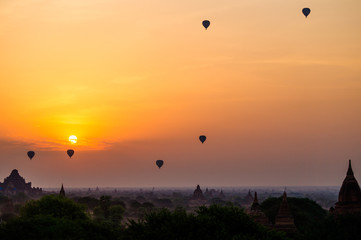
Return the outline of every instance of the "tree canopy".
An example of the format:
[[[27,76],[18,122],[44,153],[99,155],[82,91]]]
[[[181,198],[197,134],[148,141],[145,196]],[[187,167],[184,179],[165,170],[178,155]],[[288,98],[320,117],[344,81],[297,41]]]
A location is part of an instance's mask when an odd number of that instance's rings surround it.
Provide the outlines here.
[[[0,227],[0,235],[2,240],[12,239],[10,240],[19,239],[23,240],[32,239],[100,239],[117,239],[116,228],[111,229],[109,226],[98,224],[90,219],[90,217],[86,214],[83,206],[65,197],[54,195],[43,196],[40,200],[34,200],[30,201],[21,209],[19,217],[12,219]]]
[[[256,223],[240,208],[232,206],[225,206],[213,205],[209,207],[201,207],[194,213],[188,213],[180,207],[173,212],[167,209],[163,209],[146,214],[143,220],[137,222],[132,220],[125,232],[126,239],[160,239],[158,240],[179,239],[189,240],[196,239],[217,239],[221,240],[226,239],[241,239],[280,240],[287,239],[284,234],[264,227]]]

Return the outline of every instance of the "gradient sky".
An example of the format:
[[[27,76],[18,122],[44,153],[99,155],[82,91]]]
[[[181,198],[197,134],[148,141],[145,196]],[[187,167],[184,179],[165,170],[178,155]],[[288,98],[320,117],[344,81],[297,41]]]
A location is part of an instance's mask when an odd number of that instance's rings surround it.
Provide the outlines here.
[[[361,0],[336,1],[332,0],[298,1],[264,0],[186,0],[182,1],[166,0],[0,0],[0,179],[6,178],[15,167],[26,180],[40,187],[57,187],[61,185],[77,187],[114,186],[134,187],[189,186],[246,186],[341,185],[347,169],[348,159],[352,159],[356,179],[361,180]],[[303,7],[311,7],[311,13],[307,19],[300,13]],[[79,142],[72,146],[67,140],[70,135],[77,135]],[[205,18],[212,22],[207,31],[200,24]],[[25,154],[31,149],[37,153],[31,162]],[[67,158],[66,151],[70,147],[76,151],[72,159]],[[160,171],[155,165],[157,158],[166,162]],[[208,140],[202,145],[197,138],[203,133]]]

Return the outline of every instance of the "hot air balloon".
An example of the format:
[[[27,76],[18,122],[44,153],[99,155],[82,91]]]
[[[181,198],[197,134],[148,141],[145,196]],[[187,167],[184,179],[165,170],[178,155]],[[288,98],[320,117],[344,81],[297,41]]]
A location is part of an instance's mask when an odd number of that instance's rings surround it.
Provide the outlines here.
[[[206,138],[206,136],[202,135],[198,137],[200,138],[199,139],[202,143],[203,144],[205,142]]]
[[[163,160],[158,160],[157,159],[156,164],[159,168],[159,169],[163,166],[164,162]]]
[[[303,7],[302,12],[305,16],[307,19],[307,17],[310,13],[311,12],[310,8],[304,8]]]
[[[35,152],[33,151],[28,151],[27,154],[30,159],[30,160],[35,156]]]
[[[207,31],[207,29],[210,25],[210,21],[208,20],[204,20],[202,23],[202,24],[205,28]]]
[[[70,149],[66,151],[68,152],[67,153],[70,158],[74,155],[74,150]]]

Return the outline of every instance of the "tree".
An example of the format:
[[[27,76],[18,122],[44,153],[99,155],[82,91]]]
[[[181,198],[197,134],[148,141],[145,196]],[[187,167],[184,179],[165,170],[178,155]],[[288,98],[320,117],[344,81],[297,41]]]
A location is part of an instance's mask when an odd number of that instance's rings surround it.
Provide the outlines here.
[[[111,205],[110,199],[111,201],[111,196],[101,196],[100,199],[100,208],[102,209],[104,216],[105,219],[108,219],[109,217],[109,209]]]
[[[100,206],[96,207],[95,207],[93,211],[94,220],[96,220],[98,222],[104,222],[106,220],[104,216],[104,212]]]
[[[109,210],[111,222],[115,225],[119,225],[123,217],[125,210],[122,205],[112,205]]]
[[[178,208],[173,212],[167,209],[162,209],[155,211],[146,214],[143,220],[137,222],[131,221],[125,233],[125,239],[138,239],[136,240],[151,239],[165,240],[172,239],[185,239],[190,240],[215,239],[219,240],[228,239],[234,239],[281,240],[287,239],[283,233],[279,233],[264,227],[256,223],[240,208],[232,206],[225,206],[213,205],[209,207],[201,207],[194,213],[187,213],[183,208]]]
[[[150,210],[154,208],[154,204],[149,202],[144,202],[141,206],[146,209],[149,210]]]
[[[331,214],[322,221],[317,223],[314,228],[309,231],[305,233],[305,239],[312,240],[324,239],[331,240],[352,240],[361,239],[361,213],[350,213],[346,214],[335,215]]]
[[[6,222],[17,217],[17,215],[13,213],[1,213],[0,216],[0,222],[4,221],[5,222]]]
[[[50,216],[56,218],[64,218],[74,220],[81,220],[88,219],[88,216],[85,214],[84,207],[67,198],[61,196],[55,195],[48,195],[43,197],[39,200],[32,200],[27,203],[24,207],[20,209],[20,216],[25,218],[29,218],[34,217],[41,215],[42,216]]]
[[[111,200],[111,204],[112,206],[115,205],[121,205],[125,210],[126,206],[125,204],[124,201],[119,198],[114,198]]]
[[[0,235],[2,240],[12,240],[16,239],[23,240],[32,240],[36,239],[39,240],[44,239],[61,240],[66,239],[73,240],[78,239],[97,240],[118,239],[121,235],[116,230],[105,225],[95,223],[89,220],[74,220],[63,218],[56,218],[44,215],[39,215],[29,218],[19,217],[8,222],[0,228]]]
[[[34,200],[27,203],[21,210],[20,217],[15,218],[0,226],[0,235],[2,240],[19,239],[23,240],[38,239],[52,239],[56,240],[65,239],[95,239],[99,240],[106,239],[119,239],[121,235],[118,228],[110,228],[109,226],[95,223],[87,216],[84,210],[84,207],[67,198],[56,195],[48,195],[36,201]]]
[[[139,202],[135,200],[131,200],[129,203],[129,204],[131,208],[131,209],[135,210],[139,208],[140,206],[141,208],[141,203],[139,203]]]
[[[173,204],[171,200],[166,198],[162,198],[164,199],[155,199],[153,200],[155,204],[161,207],[168,208],[172,208],[173,206]]]
[[[297,228],[299,232],[303,234],[307,232],[312,231],[316,224],[323,221],[327,217],[327,212],[319,205],[314,201],[307,198],[296,198],[288,197],[287,200],[291,212],[294,217],[294,221]],[[261,207],[264,212],[273,224],[275,222],[275,218],[278,212],[280,205],[282,201],[282,197],[278,198],[269,198],[262,202]]]
[[[82,197],[74,199],[77,203],[84,205],[88,208],[86,209],[92,210],[100,204],[100,200],[96,198],[87,196],[88,197]]]

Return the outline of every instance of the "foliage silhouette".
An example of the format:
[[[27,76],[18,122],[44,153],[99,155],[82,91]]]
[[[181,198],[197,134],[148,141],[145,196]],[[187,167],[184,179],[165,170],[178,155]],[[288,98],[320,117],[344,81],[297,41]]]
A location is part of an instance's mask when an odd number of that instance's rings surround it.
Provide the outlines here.
[[[300,233],[304,234],[311,231],[315,231],[318,229],[314,229],[317,223],[321,222],[327,217],[327,212],[320,206],[315,202],[307,198],[296,198],[288,197],[287,200],[290,210],[294,218],[295,225]],[[269,218],[272,223],[276,222],[274,221],[277,214],[282,201],[282,197],[278,198],[269,198],[262,202],[261,207],[263,211]]]
[[[34,200],[29,201],[24,207],[20,209],[20,216],[25,218],[29,218],[37,216],[50,216],[56,218],[64,218],[74,220],[83,220],[88,219],[88,216],[85,214],[84,207],[65,197],[54,195],[47,195],[36,201]]]
[[[52,195],[48,195],[36,201],[33,200],[27,203],[20,211],[20,217],[15,218],[0,226],[0,235],[2,240],[12,239],[10,240],[19,239],[23,240],[32,239],[88,239],[104,240],[107,239],[120,239],[120,229],[93,222],[85,212],[84,207],[65,197]]]
[[[284,234],[264,227],[256,223],[240,208],[232,206],[225,206],[213,205],[209,207],[201,207],[194,213],[188,213],[182,208],[178,208],[172,212],[167,209],[162,209],[146,214],[143,220],[137,221],[131,221],[128,227],[125,231],[125,239],[157,239],[162,240],[175,239],[180,240],[205,239],[209,240],[216,239],[240,239],[279,240],[287,239]]]

